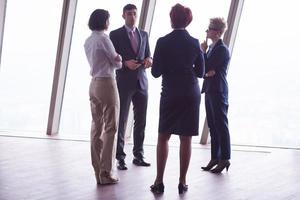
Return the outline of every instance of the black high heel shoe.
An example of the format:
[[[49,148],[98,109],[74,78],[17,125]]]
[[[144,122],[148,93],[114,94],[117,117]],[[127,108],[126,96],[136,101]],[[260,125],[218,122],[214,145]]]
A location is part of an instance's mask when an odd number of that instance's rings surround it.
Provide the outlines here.
[[[164,192],[164,184],[162,183],[154,183],[154,184],[150,186],[151,191],[156,194],[160,194]]]
[[[212,173],[221,173],[226,167],[226,171],[228,171],[230,164],[231,163],[227,160],[222,160],[218,163],[217,167],[211,170]]]
[[[179,183],[178,186],[178,193],[181,194],[184,192],[186,192],[188,189],[188,185],[182,184],[184,183]]]
[[[218,160],[217,159],[214,159],[210,160],[210,161],[207,165],[206,167],[201,167],[201,169],[205,170],[203,171],[208,171],[212,169],[214,166],[218,164]]]

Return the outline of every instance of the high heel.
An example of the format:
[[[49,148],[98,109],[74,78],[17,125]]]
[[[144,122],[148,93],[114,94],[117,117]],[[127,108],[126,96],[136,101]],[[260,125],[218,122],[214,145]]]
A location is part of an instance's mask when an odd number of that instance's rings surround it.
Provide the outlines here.
[[[188,189],[188,185],[181,183],[179,183],[178,186],[178,193],[181,194],[184,192],[186,192]]]
[[[156,194],[160,194],[164,192],[164,184],[162,183],[154,183],[154,184],[150,186],[151,191]]]
[[[230,164],[229,160],[222,160],[218,163],[217,167],[211,170],[212,173],[221,173],[226,167],[226,171],[228,171]]]
[[[201,167],[201,169],[205,170],[203,171],[208,171],[212,169],[214,166],[218,164],[218,160],[216,159],[211,159],[209,163],[208,163],[206,167]]]

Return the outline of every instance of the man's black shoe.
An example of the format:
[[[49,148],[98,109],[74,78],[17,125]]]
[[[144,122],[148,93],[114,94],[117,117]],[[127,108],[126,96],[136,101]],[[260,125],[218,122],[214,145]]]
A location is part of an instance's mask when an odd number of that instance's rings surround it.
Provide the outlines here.
[[[151,164],[146,162],[142,159],[134,158],[133,160],[133,164],[135,164],[137,166],[143,166],[147,167],[151,165]]]
[[[119,159],[117,168],[120,170],[127,170],[127,168],[126,164],[124,160],[120,160]]]

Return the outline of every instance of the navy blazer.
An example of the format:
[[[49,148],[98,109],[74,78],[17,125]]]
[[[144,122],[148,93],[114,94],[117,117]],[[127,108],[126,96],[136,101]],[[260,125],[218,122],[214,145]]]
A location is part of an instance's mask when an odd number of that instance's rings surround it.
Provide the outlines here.
[[[110,32],[110,38],[116,50],[116,52],[122,56],[123,61],[130,60],[130,59],[143,60],[146,58],[151,56],[150,51],[147,32],[140,30],[136,28],[138,35],[139,42],[138,53],[136,54],[133,49],[131,45],[129,37],[125,26]],[[118,87],[125,90],[131,90],[135,89],[138,81],[139,81],[140,85],[143,90],[148,90],[148,82],[144,66],[140,66],[137,70],[131,70],[123,64],[121,69],[116,70],[116,78],[118,83]]]
[[[154,77],[158,77],[162,75],[162,94],[175,95],[193,95],[199,96],[200,94],[199,86],[197,77],[202,78],[204,74],[205,67],[203,54],[198,40],[190,36],[186,30],[173,30],[172,32],[163,37],[158,39],[155,50],[153,58],[153,63],[151,72]]]
[[[211,70],[215,70],[216,74],[214,76],[210,77],[204,77],[203,85],[202,89],[202,93],[222,93],[226,95],[227,98],[228,92],[228,84],[226,79],[228,66],[230,59],[230,54],[228,48],[224,42],[221,39],[217,41],[217,42],[209,54],[209,56],[206,55],[208,54],[204,54],[205,59],[206,67],[205,71],[206,73]]]

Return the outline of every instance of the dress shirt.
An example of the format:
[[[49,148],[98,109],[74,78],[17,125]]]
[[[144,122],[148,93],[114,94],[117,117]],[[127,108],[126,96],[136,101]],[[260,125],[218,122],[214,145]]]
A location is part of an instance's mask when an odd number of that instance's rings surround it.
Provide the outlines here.
[[[117,54],[113,45],[111,41],[108,36],[103,32],[105,31],[92,31],[92,33],[86,40],[84,46],[87,59],[90,65],[90,73],[93,78],[100,77],[115,77],[115,69],[118,69],[122,67],[122,66],[121,62],[119,62],[115,61],[115,59],[118,54]]]
[[[136,27],[130,28],[126,25],[125,24],[125,28],[127,32],[128,36],[130,40],[132,39],[132,35],[130,34],[133,34],[136,44],[137,42],[137,47],[138,49],[139,41],[139,37],[138,32]]]
[[[211,52],[215,45],[216,45],[217,41],[213,43],[209,46],[209,48],[207,52],[207,57],[210,57]]]

